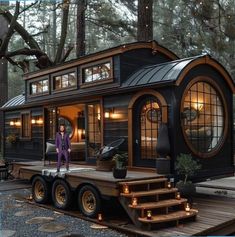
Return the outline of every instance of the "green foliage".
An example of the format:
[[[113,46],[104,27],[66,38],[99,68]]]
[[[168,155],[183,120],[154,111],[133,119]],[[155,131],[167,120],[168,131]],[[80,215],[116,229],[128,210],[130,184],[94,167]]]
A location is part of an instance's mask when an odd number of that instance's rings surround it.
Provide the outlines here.
[[[198,170],[202,167],[201,166],[197,161],[192,158],[191,154],[179,154],[181,155],[177,156],[176,164],[175,168],[178,174],[184,176],[184,184],[188,182],[188,178],[193,176],[196,172]]]
[[[114,155],[113,160],[114,162],[115,160],[115,166],[117,169],[121,169],[126,168],[127,163],[128,159],[128,154],[126,153],[118,153]]]

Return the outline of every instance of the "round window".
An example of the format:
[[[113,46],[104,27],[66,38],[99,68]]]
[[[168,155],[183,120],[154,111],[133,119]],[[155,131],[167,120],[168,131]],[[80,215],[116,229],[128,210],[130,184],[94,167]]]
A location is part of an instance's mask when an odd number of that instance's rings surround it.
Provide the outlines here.
[[[183,97],[181,111],[181,119],[184,136],[188,145],[194,153],[200,156],[204,157],[208,157],[214,154],[214,152],[218,151],[222,140],[224,136],[225,120],[224,106],[225,106],[222,102],[221,96],[215,88],[211,84],[206,81],[197,81],[186,89]]]

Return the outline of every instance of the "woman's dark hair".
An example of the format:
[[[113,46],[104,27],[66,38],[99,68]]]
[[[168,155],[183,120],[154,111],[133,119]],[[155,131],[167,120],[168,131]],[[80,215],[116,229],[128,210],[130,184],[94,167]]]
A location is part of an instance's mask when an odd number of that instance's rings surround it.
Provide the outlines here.
[[[64,131],[66,131],[66,127],[65,124],[59,124],[59,130],[60,132],[60,127],[64,126],[62,127],[64,127]]]

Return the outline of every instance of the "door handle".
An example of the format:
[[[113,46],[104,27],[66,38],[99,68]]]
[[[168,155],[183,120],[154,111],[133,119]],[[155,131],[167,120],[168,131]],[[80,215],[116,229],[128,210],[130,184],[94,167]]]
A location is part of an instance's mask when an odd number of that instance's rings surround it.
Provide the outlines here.
[[[139,144],[139,142],[137,138],[135,141],[136,144]]]

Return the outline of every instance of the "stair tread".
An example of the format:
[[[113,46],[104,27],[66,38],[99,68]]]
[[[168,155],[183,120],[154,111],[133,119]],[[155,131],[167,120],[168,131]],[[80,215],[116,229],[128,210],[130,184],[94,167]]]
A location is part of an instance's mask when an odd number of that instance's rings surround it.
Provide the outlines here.
[[[146,184],[153,183],[157,183],[167,181],[167,178],[163,178],[165,177],[161,178],[147,179],[143,180],[129,181],[123,182],[119,182],[120,185],[122,185],[126,184],[130,186],[133,185]]]
[[[172,213],[160,215],[153,215],[151,219],[150,220],[145,217],[139,217],[138,220],[145,223],[159,223],[172,221],[177,220],[189,218],[197,215],[198,211],[194,209],[192,209],[188,212],[184,211],[177,211]]]
[[[125,193],[121,193],[121,196],[128,197],[136,197],[145,196],[149,196],[157,194],[163,194],[172,193],[178,191],[178,189],[176,188],[162,188],[160,189],[155,189],[147,191],[141,191],[131,192],[127,194]]]
[[[140,203],[136,205],[134,205],[134,206],[130,204],[129,207],[133,208],[134,209],[151,209],[156,208],[167,207],[179,205],[183,203],[187,202],[187,199],[185,199],[181,198],[180,200],[174,199],[163,200],[154,202],[150,202]]]

